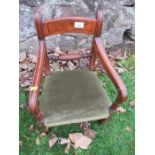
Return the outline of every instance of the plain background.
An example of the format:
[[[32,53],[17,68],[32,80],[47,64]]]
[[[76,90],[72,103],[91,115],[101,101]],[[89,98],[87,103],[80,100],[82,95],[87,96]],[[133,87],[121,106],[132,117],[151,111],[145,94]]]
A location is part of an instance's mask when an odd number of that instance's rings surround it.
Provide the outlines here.
[[[155,1],[151,0],[144,1],[140,0],[136,0],[136,51],[135,49],[136,57],[136,111],[136,155],[155,155]],[[0,126],[0,154],[10,155],[11,154],[19,154],[19,112],[18,108],[19,100],[19,65],[18,67],[19,52],[19,4],[18,0],[12,1],[1,1],[0,8]]]

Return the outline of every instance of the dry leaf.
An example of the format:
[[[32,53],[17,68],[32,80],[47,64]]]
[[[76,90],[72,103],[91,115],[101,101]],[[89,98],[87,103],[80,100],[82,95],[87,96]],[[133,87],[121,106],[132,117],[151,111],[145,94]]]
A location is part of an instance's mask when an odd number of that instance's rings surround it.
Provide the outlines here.
[[[118,113],[125,113],[126,111],[127,110],[121,107],[118,107],[117,110]]]
[[[44,132],[43,131],[40,135],[40,137],[46,136],[48,135]]]
[[[49,141],[49,146],[50,148],[53,147],[56,142],[57,142],[58,138],[59,137],[56,136],[52,137]]]
[[[60,67],[58,63],[54,62],[51,64],[53,70],[56,71],[60,71]]]
[[[24,109],[28,106],[27,105],[26,103],[21,103],[23,104],[20,104],[19,108]]]
[[[70,149],[71,143],[68,143],[66,147],[65,148],[65,153],[68,154]]]
[[[59,144],[61,144],[61,145],[70,143],[70,139],[64,138],[59,138]]]
[[[115,67],[118,73],[120,73],[120,74],[128,70],[122,67]]]
[[[30,138],[25,135],[22,136],[28,141],[29,139]]]
[[[111,58],[110,61],[113,67],[116,68],[116,64],[115,60]],[[102,65],[101,64],[101,66],[102,66]]]
[[[36,142],[37,145],[40,145],[40,141],[39,137],[37,137]]]
[[[22,147],[23,143],[22,141],[19,141],[19,146]]]
[[[69,134],[69,138],[74,144],[76,140],[84,134],[81,133],[71,133],[73,134]]]
[[[35,65],[31,63],[31,64],[28,65],[28,71],[32,71],[34,69]]]
[[[135,106],[135,101],[131,101],[130,104],[130,105],[133,109]]]
[[[34,131],[34,125],[32,124],[31,126],[30,124],[29,131]]]
[[[129,132],[131,132],[131,128],[130,127],[126,127],[126,130]]]
[[[49,55],[51,56],[49,57],[54,58],[59,56],[59,54],[58,53],[54,53]]]
[[[81,133],[72,133],[74,134],[69,134],[70,141],[71,140],[75,145],[74,144],[75,149],[79,147],[83,149],[87,149],[90,144],[92,141],[89,137],[86,136]]]
[[[31,85],[31,82],[28,80],[24,81],[26,82],[20,84],[21,87],[26,87]]]
[[[24,74],[27,74],[27,71],[21,71],[19,74],[20,79],[23,78]]]
[[[82,39],[80,42],[79,41],[77,46],[79,47],[85,45],[87,43],[87,39]]]
[[[77,67],[70,61],[68,61],[68,66],[70,70],[73,70]]]
[[[28,65],[24,63],[22,64],[21,64],[18,66],[22,69],[26,70],[28,67]]]
[[[89,128],[88,128],[84,131],[84,135],[90,138],[95,138],[96,134],[97,133],[93,130]]]
[[[75,141],[75,148],[78,148],[79,147],[83,149],[87,149],[90,144],[92,141],[91,139],[86,136],[83,135]]]
[[[26,58],[26,52],[23,52],[19,53],[19,62],[23,62]]]
[[[22,71],[21,73],[20,71],[20,76],[21,78],[25,78],[25,79],[29,77],[31,75],[26,71]]]
[[[30,61],[34,63],[36,63],[37,57],[37,56],[33,54],[29,54]]]
[[[128,58],[127,57],[126,51],[124,52],[120,49],[116,50],[118,51],[109,52],[109,55],[108,56],[114,59],[121,60]]]
[[[61,48],[57,47],[54,49],[54,53],[60,54],[64,54],[63,53],[60,49]]]
[[[88,122],[84,122],[80,123],[80,128],[83,129],[87,129],[90,125],[90,123]]]

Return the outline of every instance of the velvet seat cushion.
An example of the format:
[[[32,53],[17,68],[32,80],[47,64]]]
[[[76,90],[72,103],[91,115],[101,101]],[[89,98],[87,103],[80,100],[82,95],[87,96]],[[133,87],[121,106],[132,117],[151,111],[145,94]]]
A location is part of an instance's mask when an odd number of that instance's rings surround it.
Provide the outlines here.
[[[75,71],[53,72],[49,75],[45,77],[43,84],[43,89],[39,99],[41,113],[42,113],[45,119],[44,120],[45,125],[48,127],[56,126],[61,125],[73,123],[77,123],[87,121],[102,119],[107,118],[109,115],[109,107],[110,107],[112,103],[103,87],[101,82],[98,78],[95,72],[92,71],[74,70]]]

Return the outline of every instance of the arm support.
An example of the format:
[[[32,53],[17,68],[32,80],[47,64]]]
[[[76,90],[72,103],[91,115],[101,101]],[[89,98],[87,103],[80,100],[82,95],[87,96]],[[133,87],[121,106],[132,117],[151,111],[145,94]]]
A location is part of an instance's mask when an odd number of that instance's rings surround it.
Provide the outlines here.
[[[110,108],[111,111],[116,110],[116,109],[120,103],[126,100],[127,98],[127,90],[123,82],[118,74],[112,65],[106,53],[104,47],[103,49],[101,41],[99,37],[96,37],[94,42],[95,42],[94,48],[97,55],[99,57],[102,64],[108,75],[114,84],[118,92],[118,94],[117,98],[115,102]]]
[[[44,66],[45,53],[45,49],[46,49],[44,40],[40,40],[42,41],[39,41],[39,48],[37,58],[37,62],[35,68],[33,79],[32,85],[30,89],[29,100],[29,108],[30,112],[34,113],[37,117],[40,113],[39,110],[38,99],[39,91],[42,78]]]

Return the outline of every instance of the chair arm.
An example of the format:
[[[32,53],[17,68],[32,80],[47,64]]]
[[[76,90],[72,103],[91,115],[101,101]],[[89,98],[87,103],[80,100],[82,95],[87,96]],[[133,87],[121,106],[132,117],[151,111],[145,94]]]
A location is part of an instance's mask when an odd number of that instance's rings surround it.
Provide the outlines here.
[[[127,90],[124,84],[119,75],[114,68],[109,59],[105,51],[105,50],[102,45],[101,39],[98,37],[96,37],[94,43],[94,48],[97,56],[99,57],[102,64],[108,75],[114,84],[115,88],[116,87],[118,94],[118,95],[115,102],[114,103],[110,108],[111,111],[117,110],[116,109],[119,105],[122,102],[126,100],[128,95]]]
[[[44,64],[45,50],[44,52],[45,48],[45,44],[43,39],[42,41],[39,41],[39,49],[37,55],[37,60],[34,73],[32,85],[30,88],[29,99],[29,108],[30,112],[35,113],[35,115],[39,113],[38,97],[41,83],[42,79]]]

